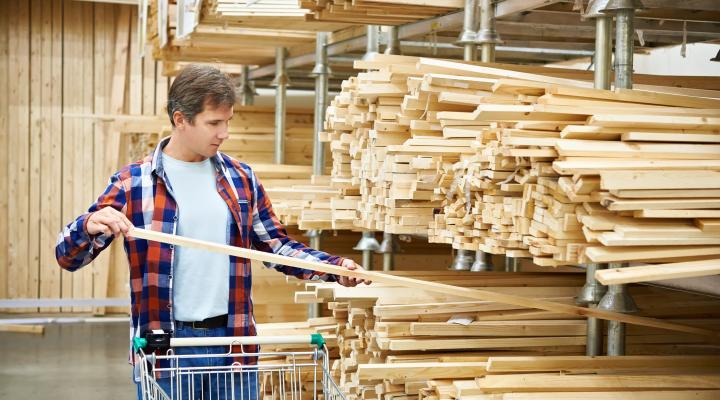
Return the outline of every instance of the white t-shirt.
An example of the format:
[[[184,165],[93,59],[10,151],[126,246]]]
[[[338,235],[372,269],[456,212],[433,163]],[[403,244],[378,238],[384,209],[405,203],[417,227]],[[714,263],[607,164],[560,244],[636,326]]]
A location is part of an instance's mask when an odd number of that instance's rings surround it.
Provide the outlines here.
[[[186,237],[223,244],[227,244],[229,239],[228,225],[229,209],[217,191],[215,168],[210,158],[200,162],[186,162],[172,158],[163,152],[162,157],[163,168],[168,179],[172,194],[178,206],[177,234]],[[172,285],[173,319],[183,321],[200,321],[204,319],[228,313],[229,291],[229,256],[198,249],[176,246],[174,250],[173,280]]]

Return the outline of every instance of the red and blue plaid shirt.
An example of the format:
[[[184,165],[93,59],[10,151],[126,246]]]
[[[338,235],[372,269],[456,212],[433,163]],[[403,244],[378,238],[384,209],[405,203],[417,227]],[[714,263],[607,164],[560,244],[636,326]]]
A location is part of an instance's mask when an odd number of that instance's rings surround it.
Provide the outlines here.
[[[100,235],[92,237],[87,233],[86,226],[90,214],[105,207],[112,207],[124,213],[136,227],[173,234],[177,231],[178,209],[172,194],[172,187],[163,169],[161,152],[168,139],[160,143],[152,155],[125,167],[111,177],[108,187],[88,211],[67,226],[59,236],[56,248],[56,257],[60,266],[69,271],[74,271],[89,263],[112,242],[113,236]],[[261,250],[287,256],[341,265],[344,259],[310,248],[290,238],[274,213],[269,199],[250,167],[222,153],[212,158],[216,171],[216,188],[230,210],[227,226],[230,245]],[[133,336],[139,336],[153,329],[174,330],[174,319],[172,313],[173,268],[174,246],[125,236],[124,245],[129,261]],[[250,260],[230,256],[230,287],[228,309],[227,336],[251,336],[256,334],[251,293],[252,282]],[[326,281],[336,281],[338,276],[286,266],[266,263],[266,266],[301,279],[320,279]]]

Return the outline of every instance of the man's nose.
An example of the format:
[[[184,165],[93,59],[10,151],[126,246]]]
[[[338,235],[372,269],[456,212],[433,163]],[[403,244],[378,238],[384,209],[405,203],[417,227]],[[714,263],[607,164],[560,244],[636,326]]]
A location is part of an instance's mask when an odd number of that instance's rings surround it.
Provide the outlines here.
[[[219,130],[217,137],[222,140],[224,140],[228,138],[229,136],[229,130],[227,125],[226,125]]]

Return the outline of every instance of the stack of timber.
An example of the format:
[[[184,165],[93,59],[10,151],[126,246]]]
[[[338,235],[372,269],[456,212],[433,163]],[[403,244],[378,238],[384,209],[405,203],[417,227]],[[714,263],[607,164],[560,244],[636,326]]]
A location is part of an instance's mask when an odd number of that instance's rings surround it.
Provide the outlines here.
[[[713,255],[720,249],[681,246],[720,244],[720,236],[707,232],[701,237],[671,242],[672,230],[700,222],[684,219],[694,216],[711,218],[717,211],[717,194],[695,191],[703,202],[679,199],[694,194],[673,195],[665,190],[674,186],[673,179],[685,181],[714,174],[720,162],[717,119],[720,115],[720,92],[701,91],[705,97],[685,95],[699,91],[678,89],[679,94],[620,90],[612,92],[586,88],[584,82],[563,80],[539,75],[519,76],[508,74],[493,83],[491,95],[483,98],[472,113],[440,112],[439,121],[456,118],[486,123],[473,145],[478,152],[464,164],[452,166],[459,182],[466,182],[465,193],[456,194],[431,228],[440,241],[453,237],[453,244],[478,243],[481,250],[517,257],[532,256],[535,265],[573,265],[584,261],[615,262]],[[683,213],[646,211],[641,208],[654,206],[626,197],[636,208],[621,209],[611,204],[620,193],[609,187],[611,176],[624,181],[628,190],[622,196],[637,195],[655,177],[654,189],[643,193],[646,199],[667,195],[665,206],[674,210],[694,201],[701,210]],[[633,241],[618,236],[612,241],[614,226],[623,231],[625,224],[637,228]],[[654,226],[665,226],[665,237],[644,235],[642,227],[652,230]],[[470,212],[475,218],[458,219],[466,202],[472,202]],[[699,189],[712,189],[720,180],[713,183],[696,183]],[[622,121],[603,125],[605,119]],[[469,224],[476,231],[468,236]],[[668,148],[677,146],[678,151],[671,153]]]
[[[713,399],[720,395],[720,358],[716,356],[690,355],[673,356],[624,356],[620,357],[554,356],[489,356],[485,362],[442,363],[444,371],[450,374],[460,372],[451,379],[436,372],[425,374],[431,376],[438,375],[437,379],[430,380],[417,391],[406,397],[422,399],[486,399],[490,400],[551,399],[625,399],[648,400]],[[388,376],[396,377],[408,387],[413,378],[407,365],[368,365],[360,372],[367,371],[364,375],[370,377]],[[467,369],[473,369],[474,374],[469,373]]]
[[[441,127],[426,120],[425,115],[436,115],[436,110],[426,108],[434,96],[433,88],[424,87],[420,72],[415,71],[412,57],[394,57],[393,72],[388,67],[361,74],[343,83],[342,93],[333,100],[327,114],[324,139],[330,142],[333,162],[331,185],[342,190],[343,198],[360,196],[355,227],[371,230],[379,230],[397,234],[427,235],[428,223],[432,220],[434,208],[439,207],[442,198],[434,192],[439,178],[437,171],[441,165],[458,161],[462,154],[471,154],[470,141],[461,136],[443,137]],[[355,66],[374,67],[375,62],[358,61]],[[471,110],[471,107],[450,107],[454,110]]]
[[[275,47],[286,47],[291,55],[311,53],[314,49],[316,31],[335,32],[349,27],[349,23],[323,22],[306,22],[306,15],[309,11],[298,6],[298,2],[293,0],[279,0],[271,2],[248,0],[211,0],[190,4],[186,2],[183,9],[176,0],[164,1],[148,0],[148,14],[143,16],[146,28],[146,40],[151,46],[152,56],[166,62],[164,72],[167,76],[173,74],[180,63],[210,63],[224,71],[236,75],[241,74],[241,65],[265,65],[274,63]]]
[[[575,265],[582,262],[685,261],[697,256],[718,258],[720,239],[717,229],[720,206],[720,91],[643,85],[641,90],[595,91],[587,81],[555,77],[552,68],[537,69],[540,74],[490,66],[411,57],[378,56],[372,61],[356,61],[356,68],[373,69],[345,82],[341,93],[328,110],[325,139],[331,141],[333,159],[332,184],[346,191],[360,190],[357,227],[401,233],[418,233],[426,221],[431,242],[450,243],[456,248],[530,258],[541,266]],[[716,87],[718,79],[708,78],[708,87]]]
[[[584,386],[597,375],[683,375],[699,386],[684,386],[680,379],[665,381],[663,388],[677,390],[718,389],[718,356],[720,348],[706,337],[638,326],[628,325],[627,354],[639,361],[634,366],[630,363],[613,368],[611,362],[593,361],[583,364],[586,338],[586,321],[581,316],[526,308],[487,301],[469,301],[452,293],[442,294],[380,284],[350,288],[328,283],[307,283],[305,292],[296,292],[296,303],[326,303],[335,321],[339,357],[333,364],[332,373],[349,399],[371,399],[392,398],[415,399],[420,397],[457,398],[462,395],[524,391],[513,386],[489,385],[493,378],[481,383],[485,376],[502,375],[514,383],[521,382],[526,374],[541,373],[545,376],[557,376],[560,371],[569,371],[567,389],[561,389],[549,379],[546,388],[532,391],[625,391],[629,389],[612,386],[597,389]],[[572,304],[583,279],[581,274],[553,273],[477,273],[441,271],[407,271],[394,274],[466,287],[474,287],[501,293],[511,293],[534,299],[547,299],[560,304]],[[718,300],[682,293],[669,294],[653,287],[631,286],[630,290],[640,309],[640,315],[714,329],[720,326]],[[458,395],[451,391],[436,393],[432,386],[451,386],[460,380],[468,391]],[[503,360],[530,360],[523,371],[521,361],[511,370],[509,365],[502,370],[491,361],[497,357]],[[668,363],[668,356],[677,356],[678,364]],[[652,390],[648,385],[631,390]]]
[[[298,2],[302,8],[309,10],[305,17],[309,21],[347,22],[357,24],[388,25],[400,25],[449,13],[463,7],[463,0],[449,0],[441,2],[437,2],[398,0],[367,0],[350,2],[343,0],[303,0]]]

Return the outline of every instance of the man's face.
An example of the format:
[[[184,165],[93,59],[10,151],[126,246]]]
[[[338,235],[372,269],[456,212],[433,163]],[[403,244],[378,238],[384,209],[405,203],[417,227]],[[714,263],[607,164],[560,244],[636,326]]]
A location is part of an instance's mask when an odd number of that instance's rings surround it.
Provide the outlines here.
[[[233,107],[224,105],[214,106],[206,104],[203,111],[196,115],[194,123],[191,123],[182,115],[179,122],[176,117],[176,129],[184,146],[189,151],[203,158],[209,158],[215,156],[224,140],[229,137],[228,130],[229,121],[233,115]]]

